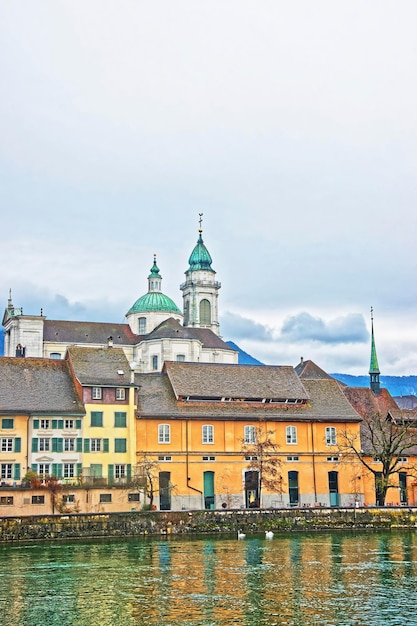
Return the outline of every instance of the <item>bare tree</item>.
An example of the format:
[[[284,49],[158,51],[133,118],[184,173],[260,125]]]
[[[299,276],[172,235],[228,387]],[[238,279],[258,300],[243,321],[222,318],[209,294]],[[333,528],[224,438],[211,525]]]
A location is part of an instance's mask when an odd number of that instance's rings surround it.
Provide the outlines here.
[[[147,499],[149,508],[152,509],[155,495],[158,491],[158,479],[160,466],[158,462],[144,452],[138,457],[137,464],[131,482],[138,490],[143,492],[145,504]]]
[[[282,494],[283,489],[282,485],[281,462],[277,454],[279,447],[272,439],[275,431],[268,431],[260,426],[254,429],[254,443],[246,443],[243,439],[241,451],[244,456],[250,459],[247,466],[248,470],[257,471],[259,476],[258,490],[259,494],[259,506],[262,502],[262,492],[264,487],[272,493]]]
[[[413,449],[417,444],[417,423],[403,412],[400,417],[394,419],[390,413],[386,414],[379,412],[372,415],[364,417],[359,432],[353,433],[347,429],[341,432],[338,438],[338,447],[343,460],[348,463],[350,459],[358,459],[371,475],[375,476],[376,504],[384,507],[388,489],[399,486],[398,473],[404,472],[412,476],[417,476],[417,465],[408,462],[408,458],[411,454],[416,455]],[[374,466],[377,461],[379,466]]]

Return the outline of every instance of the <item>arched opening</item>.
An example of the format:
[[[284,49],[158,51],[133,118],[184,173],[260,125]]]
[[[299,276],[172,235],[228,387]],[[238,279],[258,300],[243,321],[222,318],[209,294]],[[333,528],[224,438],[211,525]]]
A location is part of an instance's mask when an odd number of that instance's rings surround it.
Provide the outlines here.
[[[200,301],[200,313],[199,317],[200,321],[200,324],[205,325],[210,325],[211,323],[211,307],[210,302],[206,299],[204,299]]]

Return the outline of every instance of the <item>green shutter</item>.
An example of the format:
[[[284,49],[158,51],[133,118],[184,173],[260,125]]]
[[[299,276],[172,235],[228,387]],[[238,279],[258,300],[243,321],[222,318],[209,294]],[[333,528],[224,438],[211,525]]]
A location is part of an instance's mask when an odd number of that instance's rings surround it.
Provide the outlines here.
[[[20,453],[21,451],[21,439],[20,437],[16,437],[14,441],[14,450],[16,453]]]
[[[61,453],[63,452],[63,439],[61,438],[52,438],[52,452]]]
[[[126,416],[126,412],[115,412],[115,419],[114,426],[117,427],[126,427],[126,421],[127,423]]]
[[[96,411],[92,411],[91,414],[91,427],[102,427],[103,425],[103,412]]]
[[[108,438],[104,438],[103,441],[103,452],[109,452],[109,440]]]
[[[32,463],[31,466],[31,470],[36,473],[38,473],[38,464],[34,463]]]
[[[62,419],[58,420],[58,427],[59,429],[63,429],[64,427],[64,421],[65,420]]]
[[[14,480],[20,480],[20,463],[15,463],[14,466]]]
[[[89,438],[85,438],[84,441],[84,453],[89,453],[90,451],[90,440]]]
[[[128,480],[130,480],[132,475],[131,468],[131,464],[127,464],[127,476]]]
[[[38,429],[39,427],[39,419],[34,419],[33,422],[33,427],[34,429]]]
[[[33,453],[38,452],[38,438],[32,438],[32,451]]]
[[[77,419],[76,422],[76,429],[81,429],[82,427],[82,421],[81,419]]]
[[[83,444],[82,438],[77,438],[76,443],[76,451],[78,452],[82,452],[82,442]]]
[[[58,465],[60,465],[56,463],[52,463],[52,474],[53,476],[58,477]]]
[[[81,474],[82,476],[82,463],[77,463],[76,468],[76,474],[78,478]]]
[[[116,438],[114,441],[114,452],[117,453],[125,453],[126,451],[126,439],[120,438]]]
[[[57,419],[53,419],[52,422],[52,429],[57,429],[58,427],[58,421]]]
[[[58,463],[56,464],[57,468],[57,472],[56,477],[58,478],[62,478],[63,474],[63,465],[60,463]]]
[[[110,484],[113,481],[114,477],[114,466],[115,465],[111,464],[109,465],[108,466],[108,480]]]

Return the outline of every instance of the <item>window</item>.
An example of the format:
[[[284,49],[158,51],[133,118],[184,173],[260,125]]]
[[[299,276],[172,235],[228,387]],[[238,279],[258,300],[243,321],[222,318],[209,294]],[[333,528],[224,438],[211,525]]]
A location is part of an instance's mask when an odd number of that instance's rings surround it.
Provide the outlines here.
[[[91,447],[90,445],[91,452],[100,452],[102,449],[102,440],[98,438],[92,438],[91,441]]]
[[[202,428],[202,443],[205,444],[213,444],[214,442],[214,429],[213,425],[203,425]]]
[[[203,299],[200,303],[200,324],[206,325],[210,325],[211,323],[211,306],[209,300],[205,299]]]
[[[115,464],[115,473],[114,475],[116,479],[126,478],[126,465],[122,464]]]
[[[216,460],[216,457],[214,456],[202,456],[202,461],[205,461],[212,462]]]
[[[2,429],[13,429],[14,427],[14,419],[12,418],[2,418],[2,423],[1,421],[2,426]]]
[[[152,365],[152,370],[158,370],[158,357],[157,355],[153,355],[151,359]]]
[[[142,317],[138,319],[138,323],[139,331],[138,329],[139,334],[146,334],[146,318],[144,317]]]
[[[294,426],[287,426],[286,429],[286,443],[289,444],[297,444],[297,428]]]
[[[245,456],[245,460],[248,461],[257,461],[258,459],[258,457],[256,456],[252,456],[248,455],[250,456]]]
[[[336,445],[336,428],[334,427],[326,427],[326,445]]]
[[[13,439],[11,438],[4,438],[0,439],[0,451],[3,452],[12,452],[13,450]]]
[[[61,353],[56,352],[52,352],[51,354],[50,352],[50,359],[54,359],[57,360],[61,359]]]
[[[127,423],[127,417],[126,412],[115,412],[115,417],[114,426],[116,427],[120,427],[125,428]]]
[[[92,399],[97,400],[103,399],[102,398],[102,388],[100,387],[92,387]]]
[[[13,496],[0,496],[0,505],[13,505],[14,501]]]
[[[127,446],[125,438],[116,438],[114,441],[115,446],[114,449],[115,453],[126,453]]]
[[[92,411],[91,414],[91,427],[102,427],[103,425],[103,414],[102,412]]]
[[[110,493],[101,493],[100,496],[100,503],[111,503],[112,499],[112,494]]]
[[[298,462],[299,460],[299,456],[287,456],[287,462]]]
[[[256,442],[256,431],[255,426],[250,426],[250,425],[244,427],[244,443],[247,444],[255,444]]]
[[[50,451],[50,438],[39,438],[39,451],[42,452]]]
[[[158,461],[162,461],[171,462],[172,460],[172,456],[168,455],[159,455],[158,457]]]
[[[48,463],[39,463],[38,474],[41,476],[46,476],[50,475],[50,464]]]
[[[32,504],[44,504],[45,500],[45,496],[43,495],[32,495]]]
[[[40,422],[40,428],[43,429],[49,429],[50,427],[50,420],[48,419],[41,419]]]
[[[327,462],[337,462],[339,461],[339,457],[337,456],[328,456],[327,458]]]
[[[398,457],[398,462],[405,463],[409,462],[408,461],[408,458],[406,457]]]
[[[176,361],[179,362],[184,362],[185,360],[185,355],[183,354],[177,354],[176,357]]]
[[[75,474],[75,464],[73,463],[64,463],[63,466],[63,477],[66,478],[74,478]]]
[[[65,420],[64,421],[64,428],[68,430],[74,429],[74,420],[72,419],[67,419]]]
[[[168,424],[159,424],[158,427],[158,443],[167,444],[165,443],[170,443],[170,425]]]
[[[0,464],[0,478],[3,479],[11,479],[12,477],[12,464],[10,463],[2,463],[4,464]]]
[[[140,500],[140,494],[138,493],[129,493],[128,496],[128,501],[131,502],[139,502]]]
[[[116,388],[116,400],[125,400],[125,388]]]
[[[62,496],[62,499],[64,503],[75,503],[75,495],[73,494],[66,494]]]
[[[64,438],[64,451],[67,452],[71,452],[75,451],[75,439],[73,438]]]

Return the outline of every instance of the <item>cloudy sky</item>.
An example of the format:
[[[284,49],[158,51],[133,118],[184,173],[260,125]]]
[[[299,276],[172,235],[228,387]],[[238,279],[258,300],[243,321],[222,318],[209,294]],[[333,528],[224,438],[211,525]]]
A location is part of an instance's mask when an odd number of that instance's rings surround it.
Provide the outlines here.
[[[388,1],[380,0],[281,0],[160,0],[151,3],[140,0],[0,0],[0,203],[1,207],[0,288],[5,307],[10,287],[14,303],[30,315],[43,311],[47,318],[122,322],[129,307],[145,292],[154,252],[163,277],[163,291],[182,306],[181,283],[198,234],[198,213],[204,213],[203,236],[222,287],[220,295],[221,334],[266,363],[296,365],[301,357],[312,359],[329,372],[367,374],[370,354],[370,310],[373,306],[379,364],[382,374],[417,374],[416,200],[417,136],[417,3],[413,0]]]

